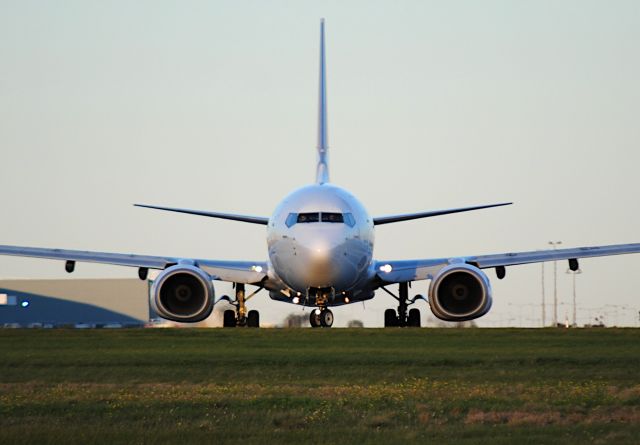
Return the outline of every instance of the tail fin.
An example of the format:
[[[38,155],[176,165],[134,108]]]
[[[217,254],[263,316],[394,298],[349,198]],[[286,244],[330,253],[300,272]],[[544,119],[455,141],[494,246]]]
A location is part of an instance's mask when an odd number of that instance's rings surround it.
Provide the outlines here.
[[[321,19],[320,28],[320,58],[319,81],[319,97],[318,120],[318,139],[317,143],[318,157],[316,173],[316,184],[323,184],[329,182],[328,153],[327,111],[326,90],[325,49],[324,19]]]

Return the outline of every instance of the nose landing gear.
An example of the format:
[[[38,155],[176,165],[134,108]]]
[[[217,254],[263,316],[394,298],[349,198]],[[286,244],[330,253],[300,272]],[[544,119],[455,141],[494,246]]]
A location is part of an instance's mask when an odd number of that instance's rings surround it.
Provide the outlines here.
[[[316,308],[311,312],[309,320],[312,328],[323,327],[329,328],[333,325],[334,317],[332,311],[327,308],[327,304],[336,300],[336,291],[332,286],[331,288],[308,288],[306,300],[308,300],[315,301]]]
[[[310,315],[310,323],[311,327],[315,328],[320,327],[326,327],[328,328],[332,326],[334,319],[332,311],[326,308],[317,308],[312,311]]]

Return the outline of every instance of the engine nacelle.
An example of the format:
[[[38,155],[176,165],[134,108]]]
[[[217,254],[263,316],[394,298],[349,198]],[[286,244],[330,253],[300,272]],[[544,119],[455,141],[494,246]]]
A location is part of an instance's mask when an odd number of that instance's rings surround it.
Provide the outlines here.
[[[188,265],[177,265],[168,268],[161,272],[154,282],[151,290],[150,301],[151,306],[160,317],[173,321],[180,322],[200,322],[209,316],[213,309],[215,297],[214,288],[210,276],[197,267]]]
[[[475,319],[484,315],[490,310],[492,302],[490,281],[483,271],[469,264],[452,264],[441,269],[431,282],[429,290],[429,302],[432,313],[438,318],[445,321],[465,321]]]

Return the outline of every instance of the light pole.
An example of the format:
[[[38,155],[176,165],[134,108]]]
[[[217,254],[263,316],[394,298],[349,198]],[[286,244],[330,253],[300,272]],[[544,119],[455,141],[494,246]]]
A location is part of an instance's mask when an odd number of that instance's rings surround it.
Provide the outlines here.
[[[577,327],[577,317],[576,294],[576,275],[581,274],[582,274],[581,268],[574,271],[570,270],[572,269],[567,269],[566,273],[572,275],[573,283],[573,327]]]
[[[541,261],[541,266],[542,274],[541,272],[542,288],[542,298],[541,303],[542,323],[542,327],[546,326],[545,302],[545,267],[544,269],[545,263]]]
[[[557,327],[557,320],[558,322],[557,313],[557,262],[558,261],[554,260],[554,300],[553,323],[553,327]],[[548,244],[552,246],[555,251],[558,245],[563,243],[560,241],[549,241]]]

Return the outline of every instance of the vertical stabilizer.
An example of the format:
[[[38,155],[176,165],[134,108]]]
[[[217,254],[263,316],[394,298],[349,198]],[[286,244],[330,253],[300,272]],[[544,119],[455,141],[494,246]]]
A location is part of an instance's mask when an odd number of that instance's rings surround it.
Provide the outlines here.
[[[327,119],[326,84],[325,44],[324,19],[321,19],[320,28],[320,57],[319,80],[319,93],[318,116],[318,139],[317,144],[318,158],[316,174],[316,184],[323,184],[329,182],[328,155],[328,142]]]

